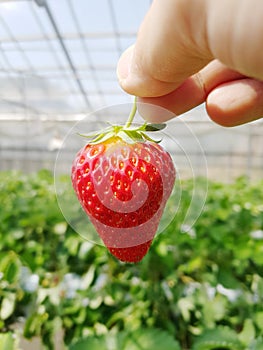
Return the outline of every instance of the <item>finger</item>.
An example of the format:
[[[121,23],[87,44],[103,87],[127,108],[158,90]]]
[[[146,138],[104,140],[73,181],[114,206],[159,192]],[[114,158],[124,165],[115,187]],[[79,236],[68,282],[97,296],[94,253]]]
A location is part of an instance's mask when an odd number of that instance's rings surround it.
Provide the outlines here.
[[[147,120],[153,122],[163,122],[171,118],[175,115],[179,115],[193,108],[206,101],[208,94],[217,86],[227,82],[243,78],[244,76],[237,72],[231,70],[217,60],[215,60],[209,64],[197,74],[185,80],[185,82],[178,88],[166,95],[158,97],[153,97],[141,98],[137,101],[144,103],[138,106],[138,108],[141,115]],[[153,105],[157,105],[163,107],[163,110],[158,111],[158,115]]]
[[[174,82],[162,81],[152,76],[151,73],[139,73],[139,69],[137,64],[133,63],[134,57],[134,44],[122,54],[119,60],[117,68],[117,75],[119,83],[124,90],[129,93],[136,96],[161,96],[166,94],[174,90],[178,86],[178,82]]]
[[[221,85],[216,88],[208,95],[206,105],[207,111],[212,120],[221,125],[226,127],[239,125],[250,122],[263,117],[263,82],[247,78],[226,83]]]
[[[206,46],[199,40],[198,54],[196,54],[197,49],[193,48],[193,40],[191,31],[188,27],[186,17],[184,13],[186,7],[182,1],[170,0],[155,0],[145,18],[140,28],[137,38],[136,44],[123,53],[118,63],[117,70],[117,74],[120,84],[124,90],[131,94],[138,96],[158,96],[166,94],[172,91],[182,83],[187,77],[192,75],[206,65],[211,59],[211,55],[202,53],[200,46]],[[199,17],[203,17],[203,5],[202,1],[195,1],[190,8],[194,7],[200,15]],[[204,29],[203,20],[199,18],[198,33]],[[193,6],[196,3],[200,3],[200,8]],[[199,34],[200,38],[205,38],[205,34]]]
[[[237,0],[216,0],[212,1],[206,0],[155,0],[152,5],[140,28],[135,46],[121,57],[118,67],[118,72],[120,83],[124,90],[137,96],[150,97],[165,95],[176,89],[188,77],[196,73],[214,58],[218,59],[231,69],[239,71],[241,74],[263,80],[263,52],[262,48],[263,32],[263,23],[262,18],[263,4],[262,0],[241,1]],[[123,68],[129,63],[128,69]]]

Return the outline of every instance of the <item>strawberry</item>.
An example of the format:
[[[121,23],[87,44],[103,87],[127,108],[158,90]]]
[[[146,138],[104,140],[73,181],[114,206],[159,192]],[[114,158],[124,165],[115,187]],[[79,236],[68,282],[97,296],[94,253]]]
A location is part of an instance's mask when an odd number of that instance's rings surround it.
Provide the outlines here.
[[[172,191],[175,179],[175,169],[170,155],[158,144],[148,137],[144,131],[152,131],[160,129],[164,125],[144,125],[136,129],[130,129],[130,122],[123,126],[112,126],[100,134],[96,134],[94,139],[82,148],[75,157],[72,168],[72,181],[73,187],[81,204],[102,240],[111,253],[121,261],[133,263],[138,262],[146,255],[156,232],[166,203]]]

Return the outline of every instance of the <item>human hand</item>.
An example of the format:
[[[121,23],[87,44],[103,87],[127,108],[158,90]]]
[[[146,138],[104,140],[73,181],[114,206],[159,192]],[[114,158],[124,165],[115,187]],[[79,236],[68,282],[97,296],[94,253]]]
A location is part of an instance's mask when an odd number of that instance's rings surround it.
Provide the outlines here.
[[[126,92],[139,97],[139,101],[161,106],[177,115],[181,114],[204,102],[208,113],[212,120],[224,126],[233,126],[242,124],[263,117],[263,0],[154,0],[152,5],[141,26],[135,45],[124,52],[119,61],[117,71],[120,85]],[[171,117],[171,113],[157,116],[149,105],[142,105],[140,112],[144,118],[152,122],[163,122]]]

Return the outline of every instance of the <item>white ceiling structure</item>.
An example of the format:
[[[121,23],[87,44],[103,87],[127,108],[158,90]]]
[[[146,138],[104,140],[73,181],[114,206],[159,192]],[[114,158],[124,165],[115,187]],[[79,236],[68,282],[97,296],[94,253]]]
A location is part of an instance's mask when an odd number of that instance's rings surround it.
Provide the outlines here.
[[[138,28],[150,4],[150,0],[12,0],[1,0],[0,5],[0,113],[2,118],[9,115],[20,117],[24,114],[43,115],[55,117],[61,114],[70,118],[73,114],[86,113],[108,105],[130,101],[130,97],[121,90],[116,80],[116,67],[119,56],[128,46],[134,42]]]
[[[151,3],[151,0],[0,0],[0,170],[13,168],[31,171],[44,167],[53,169],[57,150],[62,146],[62,141],[72,126],[94,112],[109,106],[131,103],[132,97],[125,93],[119,86],[116,75],[117,62],[122,52],[135,41],[138,29]],[[230,129],[222,128],[210,121],[203,104],[170,123],[169,131],[173,134],[174,143],[168,147],[175,157],[182,174],[203,173],[202,154],[196,149],[202,147],[208,164],[209,176],[229,180],[243,173],[256,178],[263,176],[263,120],[248,125]],[[75,151],[72,147],[72,143],[68,141],[68,146],[63,159],[59,159],[63,171],[70,168]],[[123,122],[125,117],[121,111],[115,117]]]

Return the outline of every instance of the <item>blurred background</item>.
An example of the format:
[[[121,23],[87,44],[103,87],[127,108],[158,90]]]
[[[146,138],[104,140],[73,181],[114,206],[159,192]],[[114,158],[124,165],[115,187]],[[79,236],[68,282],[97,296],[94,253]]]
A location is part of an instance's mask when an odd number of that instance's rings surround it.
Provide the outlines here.
[[[116,68],[119,57],[124,50],[135,41],[137,30],[150,5],[151,0],[73,0],[16,0],[0,0],[0,164],[0,170],[19,169],[28,172],[44,168],[52,170],[56,156],[66,134],[75,123],[91,113],[99,109],[116,104],[130,103],[133,99],[119,88],[116,76]],[[196,151],[196,145],[184,124],[195,134],[203,149],[207,160],[209,177],[229,182],[239,175],[244,174],[254,179],[262,177],[263,171],[262,151],[263,147],[263,125],[262,121],[230,129],[220,127],[211,122],[207,116],[203,105],[178,118],[184,123],[176,123],[175,135],[184,145],[184,152],[177,151],[176,157],[178,164],[185,175],[190,175],[185,163],[185,151],[191,157],[194,167],[198,170],[200,153]],[[69,148],[67,154],[69,158],[63,160],[65,164],[61,164],[61,170],[65,170],[74,155],[74,151]],[[127,115],[117,116],[124,121]],[[172,146],[169,152],[175,152]]]
[[[109,254],[105,248],[85,239],[68,224],[58,205],[58,197],[65,208],[81,213],[68,177],[77,146],[75,131],[86,132],[99,128],[105,121],[125,122],[134,98],[121,91],[117,81],[116,66],[121,53],[135,41],[137,31],[151,3],[145,0],[0,0],[0,283],[0,350],[80,350],[84,349],[133,350],[205,350],[263,350],[263,119],[244,126],[224,129],[208,119],[204,104],[171,121],[165,131],[169,134],[163,145],[171,152],[179,174],[175,187],[180,189],[167,203],[167,213],[175,216],[166,221],[165,230],[156,237],[150,250],[142,262],[133,265],[120,263]],[[188,225],[181,225],[192,213],[197,220]],[[87,236],[94,231],[89,222],[84,228]],[[54,166],[58,183],[56,196],[54,189]]]

